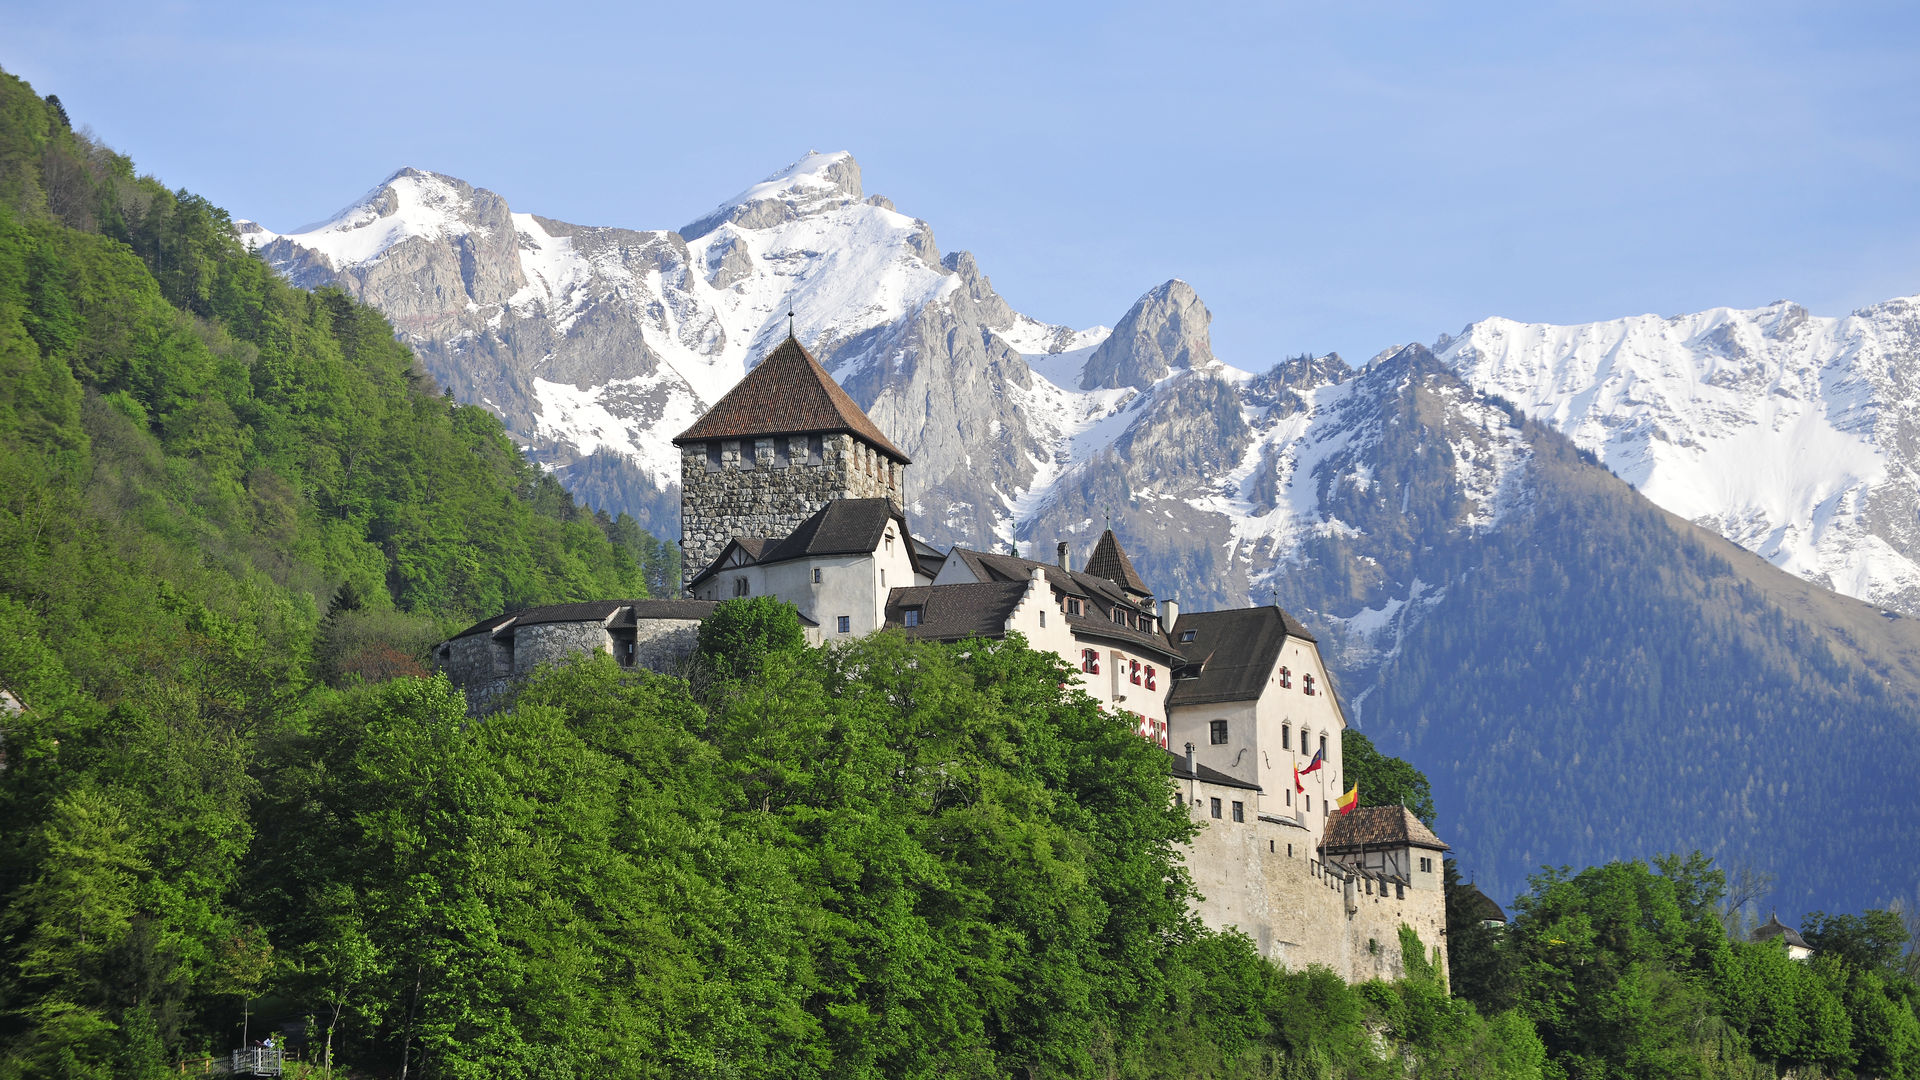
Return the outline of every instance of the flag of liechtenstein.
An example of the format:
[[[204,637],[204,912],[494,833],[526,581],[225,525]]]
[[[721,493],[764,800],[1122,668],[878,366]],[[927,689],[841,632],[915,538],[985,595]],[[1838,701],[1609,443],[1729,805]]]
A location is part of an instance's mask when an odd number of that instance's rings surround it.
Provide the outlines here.
[[[1314,772],[1322,767],[1325,762],[1325,750],[1323,748],[1316,751],[1309,765],[1304,769],[1299,771],[1303,774]]]

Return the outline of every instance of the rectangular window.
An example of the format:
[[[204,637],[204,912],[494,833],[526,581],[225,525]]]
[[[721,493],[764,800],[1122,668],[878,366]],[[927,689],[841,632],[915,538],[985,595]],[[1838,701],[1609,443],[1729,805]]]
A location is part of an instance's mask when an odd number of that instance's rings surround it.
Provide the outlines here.
[[[1131,660],[1129,663],[1129,681],[1134,685],[1140,685],[1142,681],[1141,665],[1138,660]]]
[[[1282,750],[1291,750],[1291,736],[1290,725],[1283,725],[1282,730]]]
[[[1219,820],[1222,816],[1222,800],[1219,798],[1210,798],[1210,809],[1211,817]]]
[[[1289,844],[1288,855],[1289,859],[1293,857],[1293,848],[1292,844]]]
[[[705,447],[706,453],[706,472],[711,473],[716,473],[722,470],[722,444],[716,441],[707,443]]]
[[[1151,690],[1157,689],[1156,669],[1153,665],[1147,665],[1145,669],[1145,685],[1146,689]]]
[[[812,572],[812,580],[814,584],[820,584],[823,580],[823,569],[819,568],[814,568]]]
[[[1039,617],[1039,624],[1041,628],[1045,628],[1047,624],[1046,619],[1048,614],[1043,610],[1038,613]]]
[[[879,570],[879,584],[881,588],[886,588],[886,570],[883,568]]]
[[[902,619],[904,627],[918,627],[921,623],[921,619],[922,609],[916,607],[904,609]]]
[[[1098,651],[1093,649],[1083,649],[1082,656],[1082,671],[1091,674],[1098,674],[1100,670]]]
[[[1307,813],[1311,813],[1311,794],[1309,793],[1305,795],[1305,809]]]
[[[1074,598],[1068,598],[1066,601],[1066,611],[1069,616],[1079,616],[1083,614],[1083,609],[1081,600]]]
[[[1217,719],[1210,722],[1210,743],[1214,745],[1221,745],[1228,742],[1228,721],[1224,719]]]
[[[1270,853],[1276,852],[1275,841],[1271,840],[1269,841],[1270,847]]]
[[[739,578],[735,580],[733,594],[736,597],[744,597],[748,595],[748,581],[744,578]]]
[[[1293,802],[1293,795],[1294,793],[1290,788],[1285,791],[1285,801],[1287,806],[1291,806]]]
[[[1233,821],[1244,823],[1245,819],[1244,814],[1244,804],[1240,801],[1233,801],[1231,805],[1231,815]]]
[[[1193,630],[1181,631],[1180,640],[1183,643],[1190,643],[1194,641],[1196,637],[1197,631]]]
[[[837,632],[843,634],[850,633],[850,616],[842,615],[837,617]]]
[[[1326,736],[1323,734],[1319,736],[1318,745],[1320,755],[1324,758],[1327,748],[1327,743]]]
[[[808,436],[807,464],[812,465],[821,465],[824,461],[824,450],[823,437],[818,435]]]

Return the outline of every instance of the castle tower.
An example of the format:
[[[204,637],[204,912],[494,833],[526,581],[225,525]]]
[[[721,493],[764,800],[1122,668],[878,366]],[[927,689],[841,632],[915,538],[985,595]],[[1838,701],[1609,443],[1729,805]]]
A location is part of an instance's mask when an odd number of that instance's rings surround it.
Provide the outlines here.
[[[714,560],[733,537],[783,538],[831,500],[845,498],[886,498],[902,504],[904,467],[911,462],[791,335],[693,425],[672,440],[682,453],[682,539],[683,588]]]

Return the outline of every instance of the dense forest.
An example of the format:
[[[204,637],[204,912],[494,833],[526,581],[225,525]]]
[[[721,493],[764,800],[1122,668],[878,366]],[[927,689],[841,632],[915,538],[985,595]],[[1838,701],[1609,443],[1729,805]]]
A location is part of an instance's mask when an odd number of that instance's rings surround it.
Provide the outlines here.
[[[306,1075],[441,1077],[1062,1077],[1755,1076],[1789,1065],[1822,1075],[1920,1077],[1908,928],[1888,911],[1808,919],[1815,964],[1728,939],[1723,877],[1700,857],[1540,875],[1502,933],[1465,907],[1450,923],[1455,994],[1405,933],[1406,981],[1350,987],[1325,971],[1283,972],[1260,960],[1247,938],[1197,926],[1179,850],[1194,824],[1171,803],[1167,756],[1065,685],[1059,661],[1014,641],[927,645],[884,634],[834,650],[805,649],[794,612],[764,599],[729,603],[701,629],[701,651],[677,677],[625,671],[603,658],[540,672],[482,724],[422,661],[428,645],[468,619],[518,605],[666,590],[677,578],[670,551],[633,522],[585,512],[517,453],[494,418],[436,392],[381,318],[340,293],[290,289],[234,241],[223,211],[160,184],[73,128],[58,102],[0,74],[0,724],[0,1079],[170,1077],[266,1034],[285,1039]],[[1434,814],[1425,777],[1354,739],[1351,766],[1369,790]]]

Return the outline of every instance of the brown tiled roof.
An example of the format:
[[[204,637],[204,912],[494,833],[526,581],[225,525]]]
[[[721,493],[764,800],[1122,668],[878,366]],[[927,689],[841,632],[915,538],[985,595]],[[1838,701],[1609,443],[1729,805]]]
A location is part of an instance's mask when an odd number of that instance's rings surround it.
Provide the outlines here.
[[[941,640],[955,640],[973,636],[998,637],[1004,635],[1006,622],[1027,592],[1028,585],[1015,581],[988,582],[894,588],[890,593],[884,610],[887,627],[903,629],[908,636]],[[912,627],[904,626],[904,613],[913,607],[921,610],[919,625]]]
[[[1198,677],[1177,682],[1168,703],[1175,705],[1258,699],[1279,660],[1282,647],[1289,636],[1314,641],[1305,628],[1278,607],[1268,606],[1181,614],[1171,633],[1174,646],[1192,663],[1204,662]],[[1190,631],[1194,640],[1185,640]]]
[[[903,465],[911,461],[896,447],[795,338],[790,336],[689,428],[671,440],[676,444],[692,441],[813,433],[849,432],[870,443]]]
[[[1112,530],[1108,528],[1102,535],[1086,565],[1085,573],[1115,582],[1134,594],[1151,595],[1152,591],[1144,582],[1135,570]]]
[[[1431,830],[1408,810],[1400,806],[1377,806],[1373,807],[1357,807],[1348,814],[1334,816],[1328,820],[1321,846],[1324,853],[1329,855],[1382,846],[1408,845],[1439,850],[1451,850]]]

